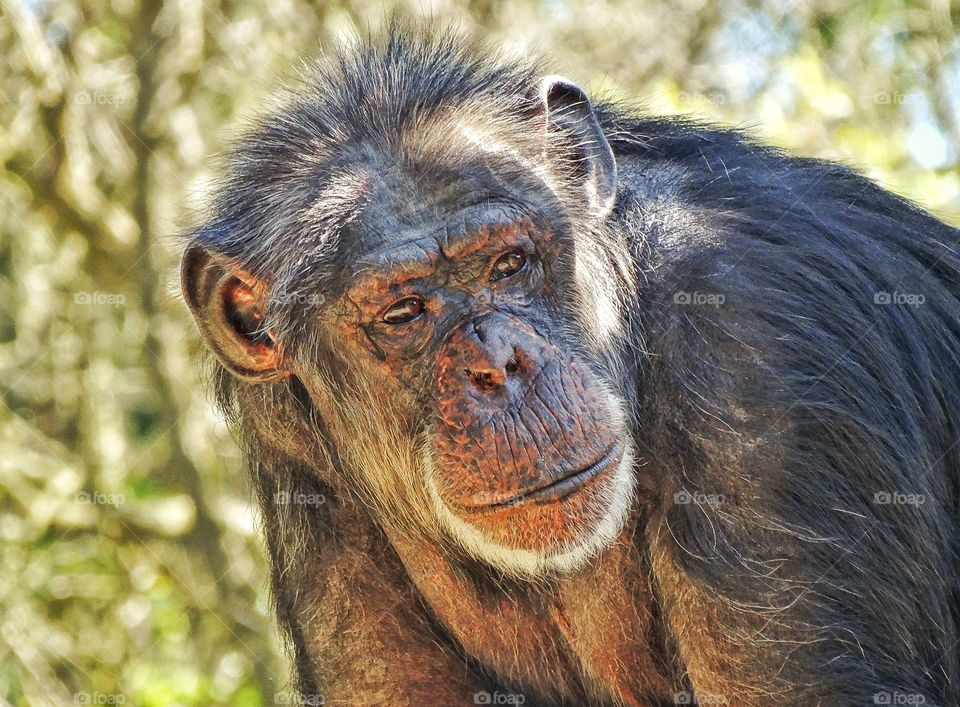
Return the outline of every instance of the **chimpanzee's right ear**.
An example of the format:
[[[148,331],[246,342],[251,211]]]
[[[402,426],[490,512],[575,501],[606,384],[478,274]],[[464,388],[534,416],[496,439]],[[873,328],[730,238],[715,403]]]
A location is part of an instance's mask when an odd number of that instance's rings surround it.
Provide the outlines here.
[[[582,186],[589,206],[598,218],[604,219],[613,208],[616,197],[618,180],[616,159],[592,105],[584,90],[571,81],[561,76],[551,75],[541,79],[539,86],[539,108],[544,120],[544,126],[549,130],[556,130],[565,135],[570,150],[574,155],[582,180]]]
[[[283,346],[264,328],[267,288],[266,284],[238,267],[223,255],[211,251],[194,240],[186,249],[181,264],[181,287],[186,302],[202,334],[222,365],[238,377],[249,382],[266,382],[291,375],[291,371],[286,367]]]

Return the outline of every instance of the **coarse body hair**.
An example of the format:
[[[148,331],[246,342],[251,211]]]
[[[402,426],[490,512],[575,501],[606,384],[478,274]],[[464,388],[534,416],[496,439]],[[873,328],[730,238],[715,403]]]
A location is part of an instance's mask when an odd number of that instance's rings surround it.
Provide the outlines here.
[[[337,169],[362,151],[432,169],[495,171],[513,189],[527,180],[548,184],[561,211],[567,203],[569,164],[532,164],[530,87],[541,73],[536,63],[505,59],[459,36],[396,26],[382,38],[361,40],[321,66],[237,145],[207,223],[191,237],[272,283],[269,323],[302,362],[316,361],[322,373],[313,384],[293,377],[265,384],[243,383],[220,368],[215,375],[219,406],[235,422],[259,495],[278,615],[291,641],[304,694],[358,694],[371,704],[390,698],[377,692],[377,651],[344,635],[358,618],[354,592],[383,590],[392,603],[377,614],[404,634],[439,647],[452,666],[556,703],[629,703],[633,683],[725,696],[729,704],[860,704],[885,691],[924,696],[927,705],[959,703],[957,543],[960,419],[960,245],[958,231],[837,163],[787,156],[735,132],[677,118],[647,118],[632,107],[595,100],[595,111],[618,162],[616,205],[603,225],[581,225],[575,207],[562,214],[584,260],[571,287],[573,321],[628,422],[634,474],[626,556],[637,566],[621,573],[649,626],[648,654],[612,689],[604,668],[586,664],[556,623],[539,624],[526,649],[524,628],[488,610],[488,636],[471,636],[431,601],[401,544],[410,536],[460,569],[449,581],[476,600],[466,606],[537,606],[561,584],[597,580],[591,573],[517,580],[471,560],[463,548],[446,546],[419,468],[419,420],[389,420],[390,403],[317,338],[311,323],[338,286],[336,274],[353,254],[338,233],[362,200],[365,175]],[[597,616],[621,616],[617,591],[599,586]],[[321,494],[329,501],[321,507],[275,503],[280,494]],[[389,668],[427,678],[426,667],[397,659]]]

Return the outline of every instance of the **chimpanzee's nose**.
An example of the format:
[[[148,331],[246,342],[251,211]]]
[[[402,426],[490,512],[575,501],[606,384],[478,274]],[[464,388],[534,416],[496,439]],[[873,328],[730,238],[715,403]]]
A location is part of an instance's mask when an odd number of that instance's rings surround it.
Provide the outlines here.
[[[462,352],[464,366],[463,371],[475,389],[482,392],[491,392],[504,385],[512,378],[525,378],[531,375],[532,362],[523,345],[526,336],[516,327],[510,327],[508,321],[496,316],[493,320],[489,318],[475,320],[466,327],[469,343]]]

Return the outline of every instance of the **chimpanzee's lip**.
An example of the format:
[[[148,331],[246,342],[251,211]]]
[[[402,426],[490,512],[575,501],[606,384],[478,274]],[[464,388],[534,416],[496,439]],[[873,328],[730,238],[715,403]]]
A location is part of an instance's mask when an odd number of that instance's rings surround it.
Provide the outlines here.
[[[567,497],[610,468],[619,464],[624,456],[625,445],[615,441],[600,458],[585,467],[573,471],[559,479],[541,486],[525,489],[503,501],[465,506],[465,510],[476,512],[488,512],[529,503],[557,502]]]

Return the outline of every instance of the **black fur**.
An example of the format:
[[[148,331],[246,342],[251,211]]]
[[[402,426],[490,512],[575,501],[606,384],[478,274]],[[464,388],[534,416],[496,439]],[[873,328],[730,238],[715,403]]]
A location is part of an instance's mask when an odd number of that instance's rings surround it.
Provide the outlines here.
[[[764,628],[754,637],[792,642],[793,652],[757,648],[771,662],[784,661],[778,676],[796,704],[859,704],[882,692],[924,696],[928,704],[957,704],[958,665],[957,507],[960,406],[960,268],[957,231],[842,166],[789,157],[730,133],[669,121],[633,121],[609,115],[618,155],[636,156],[636,170],[620,201],[620,212],[635,235],[638,266],[646,276],[635,317],[635,340],[648,342],[639,377],[642,432],[655,474],[681,475],[677,487],[726,499],[720,506],[676,505],[665,515],[686,572],[731,607],[730,620]],[[878,504],[876,494],[918,494],[924,505]],[[693,225],[674,221],[678,214],[658,206],[670,190],[678,210],[691,210]],[[702,306],[677,305],[677,293],[701,293]],[[670,165],[684,174],[680,185],[657,175]],[[820,641],[813,648],[799,649],[805,640]],[[778,628],[758,617],[782,621]]]

